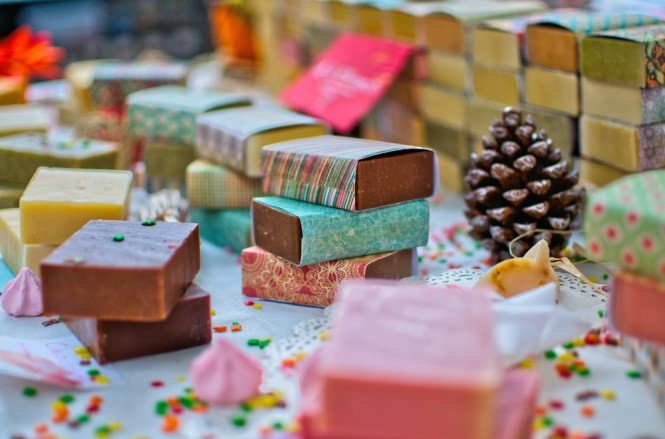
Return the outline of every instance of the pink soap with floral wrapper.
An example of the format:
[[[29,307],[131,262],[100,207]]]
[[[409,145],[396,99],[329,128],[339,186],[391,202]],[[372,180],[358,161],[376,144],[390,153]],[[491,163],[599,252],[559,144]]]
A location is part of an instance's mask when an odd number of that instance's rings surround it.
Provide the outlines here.
[[[665,327],[663,323],[665,316],[665,283],[650,277],[638,275],[623,271],[614,274],[610,304],[610,320],[615,329],[623,334],[656,343],[665,345]]]
[[[333,337],[317,368],[318,380],[309,379],[313,395],[306,395],[304,415],[312,411],[317,413],[307,421],[327,437],[372,438],[434,437],[475,438],[491,438],[494,430],[494,408],[502,377],[498,354],[494,341],[491,303],[488,296],[481,292],[383,281],[347,281],[337,290],[341,301],[333,326]]]

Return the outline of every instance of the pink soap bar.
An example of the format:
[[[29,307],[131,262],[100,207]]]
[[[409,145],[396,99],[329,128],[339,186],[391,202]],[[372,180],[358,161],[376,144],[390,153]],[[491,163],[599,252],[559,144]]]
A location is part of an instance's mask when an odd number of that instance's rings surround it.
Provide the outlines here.
[[[637,275],[623,271],[615,273],[610,302],[610,319],[615,329],[621,333],[660,344],[665,344],[665,328],[662,323],[665,318],[665,283],[661,282],[649,277]]]
[[[494,430],[494,413],[495,397],[502,378],[502,374],[493,335],[492,311],[489,296],[481,292],[384,281],[347,281],[338,289],[341,301],[333,326],[333,336],[326,353],[320,360],[320,381],[311,385],[318,396],[316,427],[331,437],[365,438],[452,437],[459,439],[491,438]]]
[[[494,402],[494,439],[527,439],[531,437],[535,408],[540,387],[540,378],[537,373],[530,371],[515,369],[506,373]],[[340,436],[334,428],[327,430],[322,427],[321,418],[321,359],[326,353],[326,349],[319,349],[302,364],[301,377],[301,385],[303,397],[303,404],[301,420],[302,434],[302,439],[352,439],[358,436]]]

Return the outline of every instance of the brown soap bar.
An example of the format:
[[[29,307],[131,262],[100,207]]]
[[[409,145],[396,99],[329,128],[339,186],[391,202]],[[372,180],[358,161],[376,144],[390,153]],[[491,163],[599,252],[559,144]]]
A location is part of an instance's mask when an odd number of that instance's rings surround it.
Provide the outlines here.
[[[100,363],[116,361],[178,350],[210,343],[212,337],[210,317],[210,295],[195,284],[192,284],[164,321],[158,322],[128,322],[101,320],[94,318],[64,318],[67,325],[81,342]]]
[[[72,317],[93,317],[104,320],[139,321],[159,321],[164,320],[193,280],[200,268],[200,245],[198,224],[157,222],[95,220],[89,222],[66,241],[41,264],[43,299],[45,312]]]
[[[337,136],[319,136],[276,143],[263,148],[261,152],[261,171],[264,176],[263,189],[266,194],[277,195],[351,211],[360,211],[428,197],[434,194],[437,185],[436,158],[433,150],[413,146]]]

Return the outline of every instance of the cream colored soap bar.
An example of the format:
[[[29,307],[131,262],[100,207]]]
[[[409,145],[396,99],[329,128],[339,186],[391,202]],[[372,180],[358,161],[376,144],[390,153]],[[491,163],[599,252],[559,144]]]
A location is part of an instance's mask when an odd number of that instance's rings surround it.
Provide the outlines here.
[[[29,131],[46,132],[49,125],[49,119],[47,111],[43,108],[35,105],[9,105],[5,106],[0,106],[0,137]]]
[[[465,95],[461,92],[451,89],[437,86],[431,83],[426,83],[420,86],[420,96],[421,110],[425,119],[448,125],[452,127],[465,128],[467,124],[466,118],[467,114],[467,101]]]
[[[40,167],[36,172],[20,200],[21,218],[21,237],[26,244],[60,244],[89,221],[94,219],[125,220],[129,212],[129,199],[132,177],[131,171],[97,170],[76,170]]]
[[[45,244],[26,244],[21,240],[20,233],[20,209],[18,208],[0,210],[0,252],[3,258],[13,273],[17,274],[22,267],[29,267],[34,273],[40,274],[40,262],[54,251],[57,246]]]
[[[579,78],[577,74],[536,67],[527,67],[525,70],[525,95],[527,103],[550,109],[559,111],[576,117],[580,111],[579,84]]]
[[[440,85],[453,88],[462,91],[466,91],[470,88],[467,83],[467,79],[469,75],[469,64],[465,56],[451,54],[443,51],[431,50],[426,54],[427,70],[430,81]]]
[[[505,105],[512,106],[519,106],[522,99],[522,79],[520,73],[515,71],[490,68],[477,64],[474,64],[471,69],[472,74],[473,90],[476,96]]]
[[[579,159],[580,167],[580,183],[589,189],[597,189],[626,176],[630,174],[629,172],[622,170],[606,164],[600,163],[588,158],[582,157]]]

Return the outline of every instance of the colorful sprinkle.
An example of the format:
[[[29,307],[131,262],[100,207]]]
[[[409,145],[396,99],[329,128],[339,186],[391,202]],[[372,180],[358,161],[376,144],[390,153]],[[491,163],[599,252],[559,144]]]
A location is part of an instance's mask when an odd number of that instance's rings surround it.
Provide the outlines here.
[[[156,221],[151,219],[147,220],[143,220],[141,224],[144,226],[152,226],[156,225]]]
[[[213,331],[217,333],[222,333],[227,332],[228,328],[226,325],[217,325],[212,327]]]
[[[642,374],[640,371],[636,370],[630,370],[626,372],[626,376],[629,378],[634,379],[638,379],[642,378]]]
[[[180,422],[179,418],[173,415],[165,415],[163,420],[162,427],[161,426],[162,431],[166,433],[170,433],[174,432],[178,430],[180,426]]]
[[[263,304],[259,303],[254,303],[252,306],[253,309],[259,310],[263,309]]]
[[[24,396],[29,397],[36,397],[38,393],[37,389],[33,387],[25,387],[22,392]]]
[[[549,407],[555,410],[560,410],[564,408],[565,407],[564,403],[560,400],[551,400],[549,403]]]
[[[246,425],[246,418],[245,418],[241,416],[236,416],[231,419],[232,424],[237,427],[242,427]]]
[[[589,418],[594,416],[596,411],[594,407],[589,405],[583,405],[580,409],[580,414],[584,417]]]
[[[71,394],[63,394],[59,399],[59,401],[65,404],[68,404],[74,401],[75,399],[75,397]]]
[[[151,381],[150,385],[155,388],[159,387],[163,387],[164,386],[164,382],[160,380],[154,380],[152,381]]]
[[[120,234],[115,234],[117,235],[114,235],[112,239],[113,239],[114,242],[120,242],[124,241],[125,238],[124,235]]]
[[[556,358],[557,356],[556,352],[552,350],[549,350],[544,353],[544,357],[547,359],[551,360]]]
[[[247,306],[252,306],[256,303],[254,301],[248,300],[243,303]]]
[[[600,393],[600,397],[603,399],[608,400],[614,400],[616,399],[616,395],[614,391],[607,389],[606,390],[602,390]]]
[[[216,312],[215,309],[211,309],[210,311],[210,315],[212,316],[216,316]]]
[[[593,390],[588,390],[586,391],[580,392],[576,394],[575,399],[578,401],[588,401],[586,400],[597,398],[599,395],[599,393]]]
[[[95,369],[91,369],[87,371],[87,374],[92,377],[99,376],[101,374],[99,370]]]

